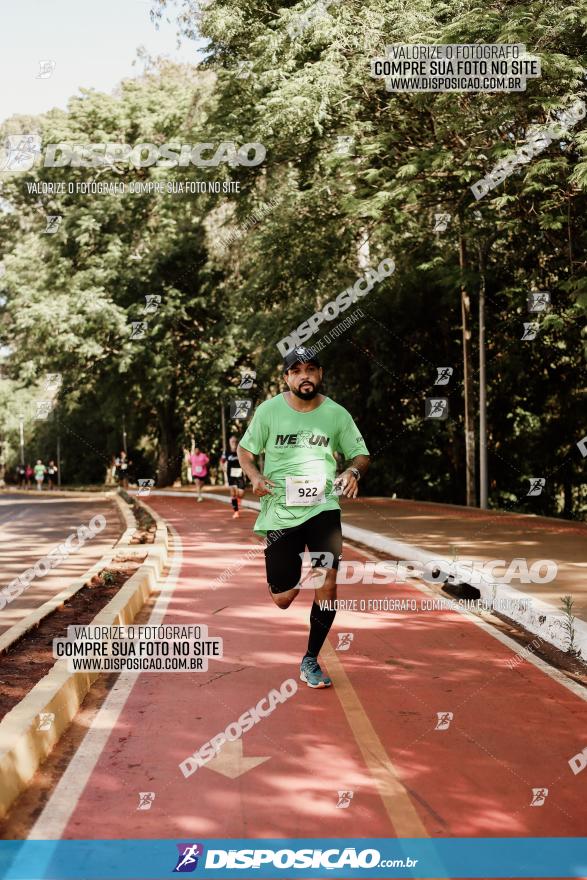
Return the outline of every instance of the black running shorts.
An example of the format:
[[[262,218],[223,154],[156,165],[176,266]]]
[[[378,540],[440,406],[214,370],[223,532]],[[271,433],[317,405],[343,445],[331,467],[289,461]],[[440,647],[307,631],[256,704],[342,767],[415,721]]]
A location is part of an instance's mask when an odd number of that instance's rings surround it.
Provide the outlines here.
[[[312,555],[312,566],[338,569],[339,561],[342,555],[341,510],[327,510],[319,513],[297,526],[279,531],[268,531],[267,536],[267,546],[265,550],[267,581],[273,593],[285,592],[297,586],[300,580],[304,550],[306,546]]]
[[[244,477],[232,477],[228,476],[228,483],[229,487],[235,486],[239,489],[244,490],[245,488],[245,484]]]

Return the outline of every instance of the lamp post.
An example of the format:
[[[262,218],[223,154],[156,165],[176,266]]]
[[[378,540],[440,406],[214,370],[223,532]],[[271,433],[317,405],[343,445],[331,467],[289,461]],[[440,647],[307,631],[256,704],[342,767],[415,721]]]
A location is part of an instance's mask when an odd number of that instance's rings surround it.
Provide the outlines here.
[[[23,414],[19,414],[19,423],[20,445],[20,452],[21,464],[23,467],[25,463],[24,450],[24,418]]]
[[[480,509],[488,509],[488,482],[487,459],[487,435],[486,412],[486,376],[485,353],[485,301],[484,278],[480,287],[479,307],[479,462],[480,484]]]
[[[5,442],[3,437],[0,441],[0,488],[5,488],[5,461],[4,456]]]
[[[225,412],[225,408],[224,403],[221,403],[221,422],[222,444],[222,450],[223,454],[227,447],[226,425]]]
[[[486,300],[486,279],[485,268],[486,246],[485,242],[481,242],[478,246],[478,256],[480,283],[479,292],[479,397],[479,483],[480,509],[488,509],[488,474],[487,451],[487,389],[486,366],[486,341],[485,322]]]

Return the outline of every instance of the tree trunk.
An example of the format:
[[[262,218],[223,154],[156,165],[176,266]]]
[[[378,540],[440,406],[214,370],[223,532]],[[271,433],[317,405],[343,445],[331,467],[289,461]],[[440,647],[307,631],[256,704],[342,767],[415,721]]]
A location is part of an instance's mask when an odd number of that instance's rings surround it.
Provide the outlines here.
[[[483,510],[488,508],[488,479],[487,456],[487,394],[486,361],[485,316],[485,294],[486,290],[485,271],[485,252],[483,244],[479,244],[478,251],[480,283],[479,290],[479,323],[478,334],[479,356],[479,505]]]
[[[562,516],[567,519],[573,518],[573,487],[571,479],[568,475],[565,475],[563,482],[564,502],[562,513]]]
[[[176,402],[175,383],[173,383],[164,406],[158,410],[159,424],[159,436],[157,470],[157,487],[163,487],[173,485],[174,481],[181,475],[181,471],[183,455],[183,450],[179,442],[182,426],[176,415]]]
[[[466,479],[466,506],[476,506],[475,436],[474,419],[474,403],[471,358],[471,331],[470,327],[471,317],[470,297],[466,289],[465,275],[466,257],[465,244],[462,232],[459,233],[459,262],[461,274],[461,304],[462,326],[463,354],[464,419],[465,427],[465,457]]]
[[[182,454],[182,450],[176,436],[172,431],[162,431],[160,436],[159,443],[157,466],[157,486],[161,488],[172,485],[181,474]]]

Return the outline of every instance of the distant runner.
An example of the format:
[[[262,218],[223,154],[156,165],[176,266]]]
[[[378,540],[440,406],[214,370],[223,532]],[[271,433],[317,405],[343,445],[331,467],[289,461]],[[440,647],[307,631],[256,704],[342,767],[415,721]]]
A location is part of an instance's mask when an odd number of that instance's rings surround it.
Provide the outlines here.
[[[198,448],[197,446],[189,456],[193,480],[196,487],[197,495],[197,502],[202,502],[202,486],[208,474],[209,457]]]
[[[233,508],[233,518],[237,518],[240,516],[239,509],[239,500],[244,496],[245,481],[242,469],[237,452],[238,444],[238,438],[233,434],[229,439],[229,448],[223,455],[221,460],[227,483],[230,489],[231,499],[231,504]]]
[[[52,459],[47,466],[48,484],[49,490],[53,490],[57,486],[58,480],[58,467]]]
[[[46,470],[45,466],[41,460],[37,460],[36,464],[34,467],[34,474],[35,480],[37,484],[37,490],[42,491],[43,482],[45,477]]]
[[[119,456],[115,458],[115,471],[119,486],[126,490],[128,489],[128,476],[129,478],[128,470],[130,462],[128,461],[127,454],[123,449]]]
[[[261,510],[254,527],[254,532],[266,536],[267,546],[265,550],[267,581],[272,599],[279,608],[287,608],[299,593],[303,553],[307,546],[312,558],[314,571],[319,570],[320,585],[316,589],[310,616],[310,630],[307,651],[301,662],[300,678],[313,688],[330,687],[331,681],[322,671],[317,659],[336,614],[335,609],[319,608],[319,601],[333,602],[336,598],[336,573],[342,553],[342,536],[338,493],[353,499],[358,496],[358,481],[368,470],[369,454],[361,435],[348,411],[320,393],[323,375],[319,360],[311,349],[300,347],[286,355],[283,363],[284,377],[289,390],[260,405],[238,447],[239,462],[253,485],[253,493],[261,498]],[[337,479],[334,453],[338,449],[351,464]],[[255,466],[255,456],[265,451],[264,475]]]

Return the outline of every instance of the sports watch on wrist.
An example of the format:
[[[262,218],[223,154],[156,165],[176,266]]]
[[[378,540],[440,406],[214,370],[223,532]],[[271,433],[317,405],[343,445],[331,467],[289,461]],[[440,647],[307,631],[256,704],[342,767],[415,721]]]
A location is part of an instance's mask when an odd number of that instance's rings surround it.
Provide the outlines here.
[[[349,470],[354,476],[358,483],[358,480],[359,482],[361,476],[360,472],[357,468],[353,467],[352,466]]]

